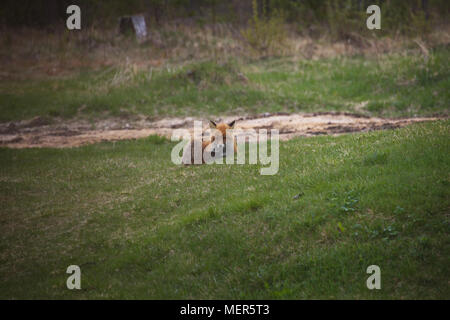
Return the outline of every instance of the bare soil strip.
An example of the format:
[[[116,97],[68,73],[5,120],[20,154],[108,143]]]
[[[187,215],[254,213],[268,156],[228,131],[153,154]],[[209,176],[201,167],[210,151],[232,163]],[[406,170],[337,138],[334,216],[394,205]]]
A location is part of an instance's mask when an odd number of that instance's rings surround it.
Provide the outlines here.
[[[165,118],[154,122],[142,116],[139,120],[130,120],[118,118],[103,120],[93,123],[86,120],[80,120],[64,121],[60,120],[49,122],[42,118],[36,116],[34,119],[0,124],[0,146],[14,148],[40,148],[44,147],[55,148],[77,147],[83,145],[101,142],[143,138],[156,134],[170,138],[173,130],[181,128],[193,131],[193,121],[198,120],[204,120],[203,125],[207,126],[207,119],[195,118]],[[387,119],[361,116],[345,113],[329,113],[289,114],[272,114],[268,113],[253,117],[228,117],[220,119],[212,118],[217,121],[231,121],[237,119],[236,128],[249,129],[279,129],[280,139],[285,140],[300,136],[335,135],[346,133],[397,128],[416,122],[430,121],[442,119],[438,117],[419,118]]]

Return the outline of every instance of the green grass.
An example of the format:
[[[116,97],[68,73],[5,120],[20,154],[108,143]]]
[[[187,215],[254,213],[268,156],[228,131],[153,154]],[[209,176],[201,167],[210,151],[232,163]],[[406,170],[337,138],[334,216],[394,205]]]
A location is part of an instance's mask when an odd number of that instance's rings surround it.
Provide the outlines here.
[[[78,116],[101,117],[110,115],[117,116],[129,116],[135,114],[143,114],[149,116],[197,116],[273,112],[347,111],[370,115],[393,117],[441,114],[448,114],[450,102],[450,84],[449,51],[447,47],[431,49],[430,57],[426,62],[421,54],[383,55],[378,58],[346,57],[331,59],[294,61],[287,58],[252,62],[244,64],[234,61],[223,64],[204,62],[179,66],[139,70],[131,65],[94,72],[84,71],[65,78],[50,78],[46,80],[4,81],[0,83],[0,121],[18,120],[35,116],[59,116],[67,118]]]
[[[155,138],[100,144],[71,149],[0,149],[0,298],[175,298],[290,299],[319,298],[449,298],[449,253],[450,121],[437,121],[432,123],[418,124],[401,129],[331,137],[300,138],[280,143],[280,172],[273,176],[259,176],[259,165],[209,165],[186,167],[175,166],[169,161],[173,143]],[[82,273],[81,291],[66,290],[66,267],[72,264],[80,265]],[[366,289],[366,268],[373,263],[381,267],[382,290]],[[248,75],[255,82],[274,81],[273,71]],[[310,62],[306,67],[327,69],[325,64]],[[295,74],[287,72],[285,77],[295,79]]]

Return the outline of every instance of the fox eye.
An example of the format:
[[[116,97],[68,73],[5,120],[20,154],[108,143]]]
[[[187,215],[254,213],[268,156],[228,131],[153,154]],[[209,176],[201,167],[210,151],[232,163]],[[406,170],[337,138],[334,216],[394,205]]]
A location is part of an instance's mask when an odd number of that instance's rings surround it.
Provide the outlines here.
[[[215,128],[216,127],[216,123],[214,121],[210,120],[210,126],[211,128]]]
[[[234,120],[227,125],[231,128],[233,128],[236,120]]]

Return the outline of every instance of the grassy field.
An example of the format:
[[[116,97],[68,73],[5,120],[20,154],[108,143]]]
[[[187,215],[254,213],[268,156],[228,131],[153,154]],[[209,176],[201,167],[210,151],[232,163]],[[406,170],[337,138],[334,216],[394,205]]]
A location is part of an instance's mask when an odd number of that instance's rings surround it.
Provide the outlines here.
[[[397,129],[332,137],[297,138],[280,144],[280,170],[275,176],[260,176],[260,165],[213,165],[178,167],[169,160],[174,143],[156,136],[140,140],[104,143],[69,149],[0,149],[0,298],[62,298],[235,299],[382,298],[395,299],[449,298],[450,246],[449,230],[450,194],[450,120],[446,119]],[[301,112],[342,111],[372,116],[397,117],[448,115],[450,103],[449,45],[433,45],[420,51],[413,41],[405,50],[367,55],[337,55],[333,58],[304,58],[300,55],[254,59],[249,56],[219,60],[168,59],[157,67],[148,67],[135,63],[79,70],[46,77],[32,76],[33,68],[23,67],[27,72],[22,77],[0,74],[0,123],[36,117],[71,119],[121,117],[203,116],[209,118],[273,112]],[[66,288],[66,268],[74,263],[82,269],[82,290],[71,291]],[[374,264],[381,267],[382,290],[368,290],[366,268]],[[42,59],[39,69],[47,67]]]
[[[388,54],[370,58],[360,56],[313,60],[286,58],[252,61],[230,61],[224,64],[208,61],[153,68],[141,68],[131,63],[118,67],[107,68],[102,71],[83,71],[64,77],[52,77],[47,79],[21,80],[0,81],[0,122],[30,118],[34,116],[59,117],[67,118],[83,116],[91,117],[119,116],[130,117],[139,113],[150,117],[171,116],[240,115],[267,112],[349,111],[361,114],[389,117],[401,117],[421,115],[448,114],[450,102],[450,69],[448,63],[450,56],[448,46],[432,48],[429,54],[425,56],[415,49],[402,54]]]
[[[400,129],[331,137],[299,138],[280,144],[280,172],[273,176],[259,176],[259,165],[222,165],[179,167],[170,162],[171,142],[156,138],[100,144],[71,149],[0,149],[0,289],[0,298],[217,298],[248,299],[311,298],[450,298],[449,290],[450,120],[441,120]],[[379,95],[377,102],[367,107],[375,112],[383,100],[396,97],[393,112],[406,113],[411,102],[421,105],[417,112],[426,113],[448,107],[448,70],[437,71],[427,81],[435,88],[393,85],[400,79],[413,79],[398,71],[398,78],[382,81],[375,71],[392,74],[394,68],[356,59],[335,61],[343,66],[341,73],[329,62],[296,63],[297,71],[284,62],[275,72],[273,62],[248,68],[246,74],[251,83],[243,95],[235,94],[228,108],[221,109],[227,99],[240,90],[235,86],[213,98],[222,86],[205,89],[204,95],[197,95],[198,87],[182,79],[177,79],[173,95],[165,96],[169,89],[162,86],[174,76],[166,72],[155,73],[152,81],[139,78],[141,86],[112,89],[111,95],[88,91],[78,80],[68,79],[61,84],[63,90],[49,91],[54,83],[46,82],[21,96],[14,94],[1,96],[25,107],[19,111],[2,105],[2,120],[32,115],[55,107],[52,98],[75,102],[56,110],[70,116],[83,99],[72,93],[81,92],[92,110],[101,111],[106,101],[117,106],[128,101],[132,105],[142,98],[165,97],[161,103],[136,105],[139,111],[178,113],[182,96],[193,105],[203,99],[208,112],[232,111],[244,101],[251,105],[259,101],[272,111],[284,104],[288,110],[303,110],[301,105],[289,104],[303,96],[313,105],[328,108],[332,99],[338,105]],[[82,271],[81,290],[70,291],[66,287],[66,267],[72,264],[80,265]],[[381,267],[382,290],[366,289],[366,268],[373,263]],[[350,76],[357,77],[355,87],[345,86]],[[427,90],[441,90],[438,95],[426,96]],[[275,88],[282,78],[283,83],[276,92],[263,88]],[[400,57],[392,63],[413,63]],[[40,107],[26,107],[33,98]],[[313,71],[311,76],[301,75],[305,68]],[[314,88],[325,95],[310,95]],[[119,102],[120,93],[130,93]],[[296,86],[303,89],[291,93]]]

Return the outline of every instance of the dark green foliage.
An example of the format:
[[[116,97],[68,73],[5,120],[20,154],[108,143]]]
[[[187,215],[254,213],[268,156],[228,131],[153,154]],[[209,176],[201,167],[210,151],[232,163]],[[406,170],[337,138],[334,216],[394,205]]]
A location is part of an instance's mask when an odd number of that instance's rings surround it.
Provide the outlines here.
[[[117,0],[99,0],[95,1],[87,0],[24,0],[19,3],[13,0],[4,0],[0,9],[0,23],[12,26],[38,26],[43,27],[63,24],[67,16],[65,9],[71,4],[78,4],[82,10],[84,27],[95,24],[108,25],[116,25],[118,16],[140,13],[146,13],[149,24],[159,24],[172,19],[191,19],[199,24],[225,22],[242,24],[254,18],[267,19],[282,12],[286,22],[299,26],[301,31],[316,29],[325,25],[331,33],[338,38],[347,37],[352,33],[365,32],[366,7],[371,4],[380,5],[382,12],[383,33],[392,34],[396,31],[417,35],[428,31],[433,24],[437,25],[449,15],[449,2],[445,0],[415,0],[411,1],[395,0],[389,1],[337,0],[308,0],[304,1],[286,0],[234,0],[230,1],[206,0],[131,0],[127,1]]]

